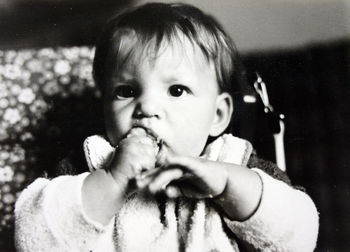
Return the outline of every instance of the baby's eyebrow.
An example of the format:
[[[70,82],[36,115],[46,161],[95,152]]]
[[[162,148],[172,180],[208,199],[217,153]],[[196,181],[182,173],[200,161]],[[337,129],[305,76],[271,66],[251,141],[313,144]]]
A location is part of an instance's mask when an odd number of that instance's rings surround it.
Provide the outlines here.
[[[170,75],[165,77],[163,80],[165,83],[182,84],[193,86],[195,86],[197,82],[193,79],[193,77],[186,75],[188,74],[184,74],[180,72],[179,73]]]
[[[113,84],[114,83],[116,83],[121,82],[129,84],[129,83],[131,84],[136,82],[135,78],[134,77],[134,76],[129,75],[117,74],[112,77]]]
[[[180,79],[176,77],[172,76],[164,78],[164,81],[168,83],[174,82],[178,82]]]
[[[163,80],[166,82],[182,82],[187,81],[189,80],[189,76],[185,73],[181,71],[172,71],[169,73],[165,74]]]

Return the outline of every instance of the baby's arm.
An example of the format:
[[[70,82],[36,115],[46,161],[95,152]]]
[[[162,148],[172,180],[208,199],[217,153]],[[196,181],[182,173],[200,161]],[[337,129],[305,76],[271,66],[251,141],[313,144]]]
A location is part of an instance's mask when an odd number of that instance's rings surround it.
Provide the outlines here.
[[[129,178],[133,178],[137,169],[147,169],[147,167],[154,167],[155,152],[149,139],[144,139],[140,137],[128,137],[122,141],[110,166],[106,170],[100,169],[91,173],[86,173],[76,176],[61,176],[51,180],[39,178],[23,191],[16,204],[15,212],[16,220],[16,246],[19,251],[89,251],[93,250],[104,251],[113,251],[113,241],[114,215],[123,203],[124,197],[129,191],[127,186]],[[128,166],[132,163],[132,167]]]
[[[139,182],[147,185],[152,194],[167,187],[166,192],[169,197],[176,197],[182,195],[192,198],[214,198],[220,196],[220,200],[218,202],[226,214],[233,220],[244,220],[251,216],[259,205],[262,191],[262,184],[259,175],[255,172],[242,166],[221,162],[210,161],[205,159],[174,155],[168,155],[164,162],[162,168],[158,168],[158,174],[153,169],[145,173],[144,182]],[[175,180],[176,181],[168,186],[167,185]]]
[[[223,193],[214,199],[214,202],[222,208],[226,215],[225,221],[232,231],[242,240],[259,250],[282,251],[312,251],[315,249],[318,232],[318,214],[315,205],[309,196],[305,193],[292,187],[281,181],[273,178],[260,169],[255,168],[251,170],[244,167],[236,168],[232,166],[229,170],[227,184],[226,188]],[[256,183],[260,184],[261,193],[259,197],[259,201],[252,201],[258,203],[252,213],[251,211],[254,204],[249,204],[250,197],[256,195],[258,188]],[[243,170],[253,172],[258,177],[259,182],[251,179],[249,174]],[[238,190],[243,187],[247,190]],[[251,198],[255,200],[258,198]]]
[[[15,210],[15,235],[16,247],[18,251],[89,251],[98,248],[109,248],[113,245],[112,240],[113,225],[105,226],[91,220],[85,213],[82,206],[81,195],[82,184],[88,173],[84,173],[77,176],[61,176],[51,180],[43,178],[38,179],[22,192],[16,203]]]
[[[170,183],[166,190],[167,196],[174,197],[181,195],[194,198],[213,198],[214,203],[221,208],[224,213],[223,217],[230,228],[239,238],[258,249],[264,249],[276,251],[312,251],[316,244],[318,225],[318,218],[316,209],[312,201],[306,194],[291,187],[283,182],[277,180],[257,169],[251,170],[245,167],[226,163],[209,161],[197,158],[183,157],[173,157],[168,159],[168,168],[153,176],[148,185],[149,189],[154,192],[163,189]]]
[[[273,178],[260,169],[252,169],[259,174],[263,183],[263,190],[261,200],[258,208],[250,218],[243,222],[233,221],[224,217],[225,222],[236,235],[238,237],[245,242],[254,246],[255,250],[282,251],[312,251],[315,249],[318,235],[318,214],[315,205],[309,196],[305,193],[292,187],[281,181]]]
[[[97,221],[105,225],[109,223],[113,217],[118,211],[123,204],[125,198],[134,188],[131,187],[129,182],[139,175],[141,171],[151,169],[155,167],[156,159],[155,144],[153,140],[144,132],[136,130],[132,130],[128,136],[119,143],[112,161],[110,165],[105,169],[100,169],[93,172],[85,179],[82,190],[82,199],[84,208],[88,216]]]

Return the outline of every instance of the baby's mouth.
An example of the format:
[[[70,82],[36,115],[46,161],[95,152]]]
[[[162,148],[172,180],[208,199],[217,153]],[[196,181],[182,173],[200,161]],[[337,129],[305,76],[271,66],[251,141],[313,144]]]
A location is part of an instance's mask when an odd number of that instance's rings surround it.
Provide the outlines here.
[[[146,127],[141,126],[137,125],[139,126],[133,126],[135,127],[131,128],[126,137],[137,136],[145,136],[150,138],[155,144],[157,146],[156,153],[157,154],[159,153],[163,145],[163,140],[152,130]]]

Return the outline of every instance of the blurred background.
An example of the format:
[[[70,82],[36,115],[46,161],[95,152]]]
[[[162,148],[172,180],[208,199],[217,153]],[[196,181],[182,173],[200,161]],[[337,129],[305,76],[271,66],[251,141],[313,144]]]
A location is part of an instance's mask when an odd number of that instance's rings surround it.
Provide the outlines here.
[[[320,229],[317,251],[350,251],[350,129],[350,2],[346,0],[262,0],[258,2],[251,0],[212,1],[208,0],[182,1],[191,3],[216,17],[231,35],[239,50],[249,72],[259,72],[266,84],[273,107],[286,115],[286,133],[285,138],[287,173],[295,184],[304,186],[317,205],[320,215]],[[102,132],[101,115],[99,108],[99,95],[91,79],[91,62],[94,44],[106,20],[125,8],[147,2],[144,0],[0,0],[0,251],[13,251],[13,205],[21,190],[38,176],[56,176],[58,170],[75,173],[73,168],[84,162],[82,154],[82,141],[87,135]],[[256,104],[251,110],[246,135],[255,145],[259,154],[263,157],[274,161],[274,148],[271,134],[260,104]],[[252,120],[255,126],[251,127]]]

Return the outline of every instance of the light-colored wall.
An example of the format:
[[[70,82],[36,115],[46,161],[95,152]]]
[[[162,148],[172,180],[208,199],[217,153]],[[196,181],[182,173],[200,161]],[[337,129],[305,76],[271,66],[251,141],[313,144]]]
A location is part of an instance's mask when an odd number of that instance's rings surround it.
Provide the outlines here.
[[[244,52],[259,50],[279,49],[295,47],[315,42],[325,42],[345,38],[350,38],[350,0],[254,0],[188,0],[183,2],[194,4],[217,18],[231,35],[239,49]],[[150,2],[149,0],[139,0],[139,3]],[[170,2],[172,1],[156,0],[159,2]]]

